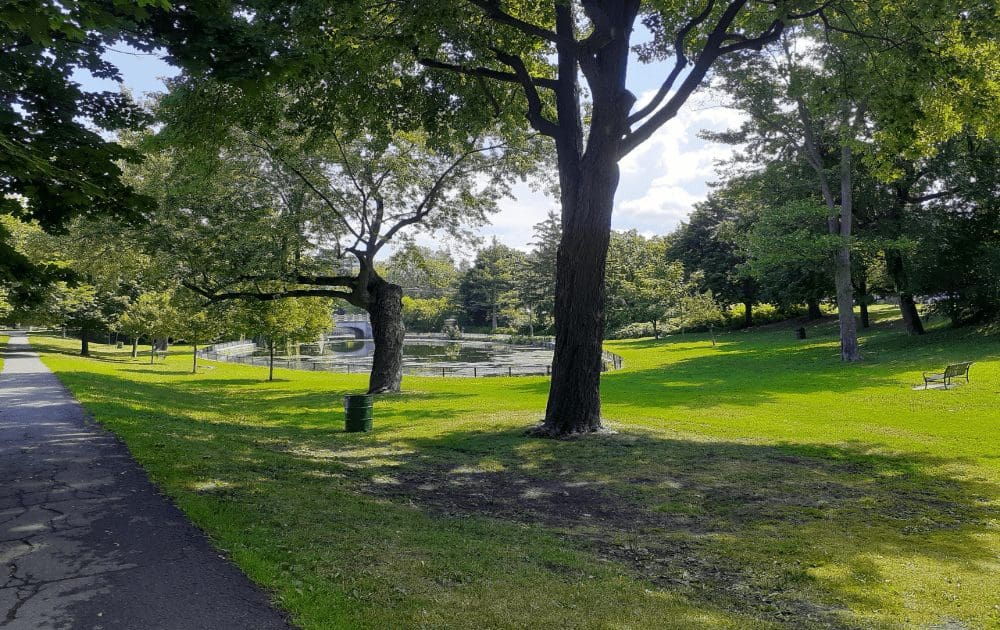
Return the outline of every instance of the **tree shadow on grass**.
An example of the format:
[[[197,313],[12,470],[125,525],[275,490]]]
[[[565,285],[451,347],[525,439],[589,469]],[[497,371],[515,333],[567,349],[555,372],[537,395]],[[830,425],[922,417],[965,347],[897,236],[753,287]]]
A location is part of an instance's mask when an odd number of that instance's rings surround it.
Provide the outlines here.
[[[373,434],[343,434],[337,391],[321,392],[259,387],[259,381],[240,378],[178,379],[164,383],[130,382],[110,374],[67,371],[59,375],[84,395],[91,412],[122,435],[156,480],[167,480],[174,494],[207,513],[232,514],[234,531],[267,526],[274,536],[288,536],[304,551],[347,542],[330,539],[324,519],[337,518],[347,501],[357,505],[350,528],[395,541],[401,551],[446,564],[449,554],[495,548],[498,537],[527,552],[527,562],[556,582],[586,586],[597,562],[647,584],[651,592],[680,596],[702,610],[723,610],[738,616],[792,627],[864,625],[846,613],[847,609],[883,610],[890,595],[875,586],[892,577],[873,557],[903,558],[957,566],[978,577],[992,570],[983,540],[1000,514],[989,502],[997,488],[940,472],[957,461],[918,455],[887,455],[874,444],[820,445],[761,445],[662,438],[646,431],[565,441],[527,439],[520,430],[448,430],[448,421],[473,414],[473,394],[420,393],[382,399],[381,428]],[[505,558],[485,558],[474,580],[505,588]],[[431,528],[461,531],[446,550],[415,527],[414,508]],[[532,542],[554,540],[566,552],[564,559],[531,555]],[[394,430],[439,421],[432,436],[416,436]],[[609,624],[623,612],[610,603],[596,611]],[[569,557],[587,557],[590,567]]]
[[[112,349],[109,345],[91,341],[89,349],[89,354],[86,358],[104,362],[122,363],[148,361],[148,351],[142,352],[136,357],[131,357],[129,348],[121,349]],[[31,351],[42,353],[80,357],[79,346],[79,340],[76,340],[76,347],[69,347],[50,341],[63,338],[46,335],[30,334]]]
[[[997,489],[991,485],[952,478],[933,469],[952,460],[875,452],[869,443],[841,446],[767,445],[663,439],[650,434],[609,435],[565,442],[530,439],[517,432],[494,434],[455,432],[437,438],[408,440],[386,466],[372,465],[369,453],[359,455],[365,464],[354,466],[349,454],[339,454],[335,461],[346,467],[357,491],[406,503],[444,519],[475,517],[539,526],[557,532],[569,548],[585,551],[603,561],[619,563],[632,576],[689,599],[768,622],[788,623],[796,627],[815,625],[851,626],[845,608],[879,610],[883,594],[828,578],[816,567],[837,567],[879,585],[887,577],[871,557],[926,558],[960,566],[985,578],[991,571],[991,554],[980,538],[1000,512],[990,501]],[[579,570],[563,567],[572,579],[587,579]],[[312,465],[322,464],[325,457],[304,455]]]
[[[829,345],[829,340],[810,340],[800,344],[783,338],[740,338],[736,332],[714,347],[705,347],[702,355],[686,356],[698,342],[707,346],[707,340],[677,339],[628,341],[627,350],[660,349],[663,363],[652,367],[632,368],[627,351],[625,369],[604,373],[602,380],[602,399],[612,419],[617,406],[642,407],[664,416],[672,409],[701,409],[726,404],[750,408],[772,401],[785,394],[808,394],[821,392],[848,393],[870,388],[899,388],[901,393],[908,393],[910,382],[900,380],[900,372],[929,370],[962,360],[981,362],[996,358],[1000,352],[1000,338],[970,335],[968,331],[934,330],[918,340],[880,324],[880,329],[872,333],[866,344],[867,360],[852,365],[840,361],[836,348]],[[545,395],[549,382],[535,380],[516,384],[515,389],[535,395]],[[677,346],[679,352],[673,353],[670,346]]]
[[[629,368],[627,360],[625,370],[604,373],[602,380],[602,401],[611,410],[615,405],[638,406],[663,413],[672,408],[704,408],[727,404],[752,407],[772,401],[786,393],[806,394],[818,392],[848,392],[872,387],[895,386],[899,381],[884,369],[871,364],[847,365],[829,357],[826,348],[811,345],[792,351],[783,351],[779,360],[751,347],[678,359],[664,353],[665,363],[651,368]],[[535,395],[544,395],[549,386],[547,380],[518,383],[515,389]]]
[[[317,392],[313,390],[298,391],[284,387],[293,382],[276,379],[270,382],[253,379],[224,377],[200,378],[187,372],[154,372],[159,375],[173,376],[178,379],[164,382],[132,381],[114,375],[82,371],[62,370],[57,376],[70,387],[81,386],[87,390],[86,403],[100,406],[105,413],[118,416],[129,413],[165,416],[194,430],[206,425],[190,418],[210,415],[213,427],[232,425],[234,429],[251,435],[257,432],[280,432],[280,427],[288,427],[288,439],[302,439],[305,433],[316,432],[320,434],[342,432],[344,424],[343,395],[358,392],[354,387],[332,387],[329,391]],[[471,410],[462,401],[474,397],[471,393],[409,393],[404,395],[376,396],[376,404],[381,424],[411,424],[429,420],[447,420],[469,414]],[[409,405],[428,400],[439,402],[432,410],[411,409]],[[254,423],[263,423],[267,428],[257,429]],[[120,372],[133,373],[138,371],[124,368]]]
[[[174,492],[194,496],[206,511],[224,510],[246,521],[234,523],[233,529],[255,527],[266,518],[276,536],[290,536],[310,561],[321,547],[350,544],[328,531],[348,500],[362,506],[342,528],[396,541],[378,546],[447,564],[449,554],[496,548],[495,539],[525,541],[528,558],[555,581],[586,587],[595,562],[642,580],[653,592],[680,595],[704,610],[719,609],[788,627],[872,625],[846,615],[846,609],[878,611],[900,597],[879,586],[899,576],[887,572],[910,560],[942,570],[956,566],[980,583],[989,583],[991,520],[997,520],[996,487],[943,473],[959,460],[880,452],[876,443],[814,446],[794,444],[764,445],[660,438],[649,432],[562,442],[527,438],[518,431],[449,430],[448,421],[476,414],[474,394],[420,393],[380,399],[380,429],[373,434],[342,434],[338,384],[328,392],[298,392],[286,386],[268,388],[257,379],[173,377],[166,383],[137,383],[85,371],[59,374],[85,389],[94,412],[126,435],[131,447],[173,484]],[[632,385],[624,374],[606,376],[605,395],[611,405],[633,403],[666,410],[683,406],[696,388],[735,398],[746,388],[760,402],[780,391],[818,391],[845,372],[844,388],[898,383],[886,365],[858,372],[825,358],[819,367],[809,366],[802,387],[767,379],[751,361],[752,347],[728,357],[743,362],[747,373],[734,386],[722,380],[720,356],[683,359],[684,390],[662,382],[674,364],[630,373],[647,379]],[[554,538],[567,552],[591,558],[591,565],[534,555],[530,544]],[[415,525],[414,508],[438,530],[459,531],[446,551]],[[505,587],[504,558],[492,558],[474,579],[501,589]],[[988,352],[971,343],[945,336],[930,346],[957,352]],[[623,613],[610,601],[588,622],[613,624]],[[543,379],[510,382],[512,399],[520,388],[548,388]],[[402,430],[436,421],[432,436],[416,437]],[[787,377],[800,375],[794,366],[810,355],[791,351]],[[315,523],[308,533],[295,518]],[[913,364],[922,358],[907,354],[901,360]],[[877,618],[892,626],[891,612]],[[368,547],[356,548],[361,555],[375,553]],[[894,566],[874,560],[900,559]]]

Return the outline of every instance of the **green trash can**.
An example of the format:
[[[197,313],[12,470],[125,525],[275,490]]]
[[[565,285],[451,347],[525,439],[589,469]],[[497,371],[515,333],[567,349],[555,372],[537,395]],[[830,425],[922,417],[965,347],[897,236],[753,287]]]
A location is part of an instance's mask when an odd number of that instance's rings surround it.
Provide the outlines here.
[[[370,394],[350,394],[344,396],[345,424],[345,432],[366,432],[372,430],[373,414],[373,406],[374,396]]]

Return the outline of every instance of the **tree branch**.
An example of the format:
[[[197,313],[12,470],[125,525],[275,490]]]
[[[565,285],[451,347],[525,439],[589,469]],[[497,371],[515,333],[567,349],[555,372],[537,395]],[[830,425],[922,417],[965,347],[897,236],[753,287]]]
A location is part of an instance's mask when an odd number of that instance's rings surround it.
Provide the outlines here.
[[[488,18],[495,22],[510,26],[525,34],[553,43],[557,43],[557,33],[520,19],[506,12],[501,9],[499,0],[467,0],[469,3],[481,8]]]
[[[189,281],[181,281],[182,286],[205,298],[209,304],[235,299],[252,299],[262,301],[266,301],[294,297],[330,297],[343,299],[349,301],[354,295],[350,292],[334,289],[322,289],[318,288],[302,289],[291,289],[279,291],[263,291],[259,290],[239,291],[226,291],[220,292],[208,290]]]
[[[527,119],[538,132],[549,137],[555,138],[558,132],[558,126],[543,116],[542,109],[542,101],[523,60],[519,56],[508,54],[496,48],[492,49],[498,60],[514,69],[516,75],[520,81],[528,103]]]
[[[921,203],[955,195],[961,191],[961,187],[955,187],[944,191],[915,196],[907,194],[906,199],[906,203]]]
[[[722,55],[745,49],[759,50],[765,45],[777,39],[781,34],[785,25],[782,20],[775,20],[757,37],[744,39],[728,46],[723,45],[727,38],[732,38],[728,30],[748,0],[735,0],[728,5],[709,35],[705,46],[691,70],[675,94],[643,123],[623,138],[619,155],[620,159],[648,139],[657,129],[675,116],[682,106],[702,82],[715,60]]]
[[[316,276],[312,275],[296,274],[295,279],[295,283],[302,284],[324,286],[350,286],[357,280],[357,276],[336,275],[338,276]]]
[[[473,67],[417,56],[417,62],[426,67],[472,76],[487,78],[510,83],[522,83],[521,79],[514,73],[501,71],[481,66]],[[553,90],[557,90],[558,84],[557,80],[540,77],[530,77],[531,83],[536,86]]]
[[[417,223],[428,215],[433,209],[439,194],[449,176],[467,159],[473,155],[497,149],[505,145],[499,144],[469,150],[463,153],[456,159],[436,178],[434,183],[409,217],[401,219],[389,229],[383,237],[373,246],[373,255],[398,232],[405,227]]]
[[[312,182],[303,172],[290,162],[281,157],[270,143],[266,139],[260,138],[265,145],[267,155],[280,163],[290,170],[315,194],[316,194],[339,219],[348,232],[360,241],[363,237],[353,228],[331,199]]]
[[[707,19],[714,7],[715,0],[709,0],[704,10],[681,28],[678,32],[674,42],[675,56],[676,60],[673,68],[658,90],[656,94],[649,104],[629,116],[627,124],[631,125],[642,120],[656,109],[669,92],[680,73],[687,65],[688,59],[684,51],[684,41],[691,31]]]

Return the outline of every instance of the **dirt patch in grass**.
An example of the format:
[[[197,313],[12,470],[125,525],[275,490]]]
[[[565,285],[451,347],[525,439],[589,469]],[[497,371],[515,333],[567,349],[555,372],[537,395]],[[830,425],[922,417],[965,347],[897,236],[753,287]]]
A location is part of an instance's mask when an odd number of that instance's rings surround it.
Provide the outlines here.
[[[622,501],[595,482],[572,482],[526,475],[510,471],[455,472],[444,468],[430,468],[393,475],[394,483],[371,484],[366,491],[386,497],[409,500],[424,508],[450,516],[474,515],[526,523],[539,523],[553,527],[588,527],[616,529],[633,526],[641,520],[653,524],[648,514]]]
[[[508,456],[503,470],[478,470],[471,466],[476,457],[460,454],[451,463],[417,458],[378,473],[355,471],[361,492],[408,503],[433,513],[453,518],[481,517],[544,526],[566,541],[567,548],[584,550],[656,586],[766,621],[798,627],[849,627],[844,604],[824,595],[808,574],[809,564],[800,554],[781,554],[782,537],[800,535],[797,528],[863,526],[870,521],[900,537],[915,533],[907,528],[953,529],[991,517],[947,483],[921,472],[912,461],[828,448],[814,454],[789,452],[779,447],[733,444],[716,445],[658,440],[631,441],[629,456],[656,463],[661,474],[602,479],[582,461],[575,468],[563,461],[546,468],[544,462],[528,472]],[[551,570],[564,580],[587,579],[569,566]]]
[[[459,473],[441,467],[392,475],[392,483],[367,483],[365,492],[413,504],[437,514],[455,518],[480,517],[542,525],[556,530],[568,548],[588,551],[601,560],[621,564],[630,574],[669,590],[772,621],[814,621],[820,626],[843,626],[833,609],[786,593],[774,592],[762,585],[737,562],[722,555],[709,538],[719,530],[720,520],[706,514],[689,514],[667,510],[658,512],[620,495],[606,484],[530,476],[514,471]],[[764,496],[751,501],[735,487],[693,487],[684,491],[710,497],[707,501],[732,505],[731,514],[738,520],[756,519],[769,510]],[[553,572],[570,581],[587,578],[571,567],[556,567]],[[654,485],[657,481],[631,479],[629,485]]]

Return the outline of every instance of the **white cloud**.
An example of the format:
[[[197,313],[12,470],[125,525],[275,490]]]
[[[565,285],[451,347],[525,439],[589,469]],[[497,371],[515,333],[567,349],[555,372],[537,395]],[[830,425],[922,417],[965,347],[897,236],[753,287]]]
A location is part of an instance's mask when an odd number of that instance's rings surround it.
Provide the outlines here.
[[[652,182],[647,192],[641,197],[621,202],[616,209],[619,220],[615,223],[627,225],[630,217],[637,219],[661,219],[673,223],[686,217],[695,203],[703,199],[703,195],[695,194],[686,188],[670,182],[670,177],[661,177]]]
[[[697,136],[700,130],[721,131],[738,127],[743,119],[742,114],[732,109],[721,107],[703,96],[693,98],[676,117],[659,129],[643,144],[621,161],[622,179],[616,199],[615,227],[620,229],[653,227],[659,234],[669,232],[690,214],[694,204],[705,199],[708,190],[707,183],[716,179],[716,164],[731,157],[734,147],[705,141]],[[640,96],[640,102],[648,102],[655,92],[649,91]]]
[[[490,217],[490,224],[481,230],[485,240],[496,237],[498,241],[509,246],[525,250],[529,249],[533,234],[533,226],[544,220],[550,210],[558,209],[558,201],[539,192],[533,191],[527,184],[518,184],[514,188],[515,199],[506,199],[500,202],[500,212]]]

